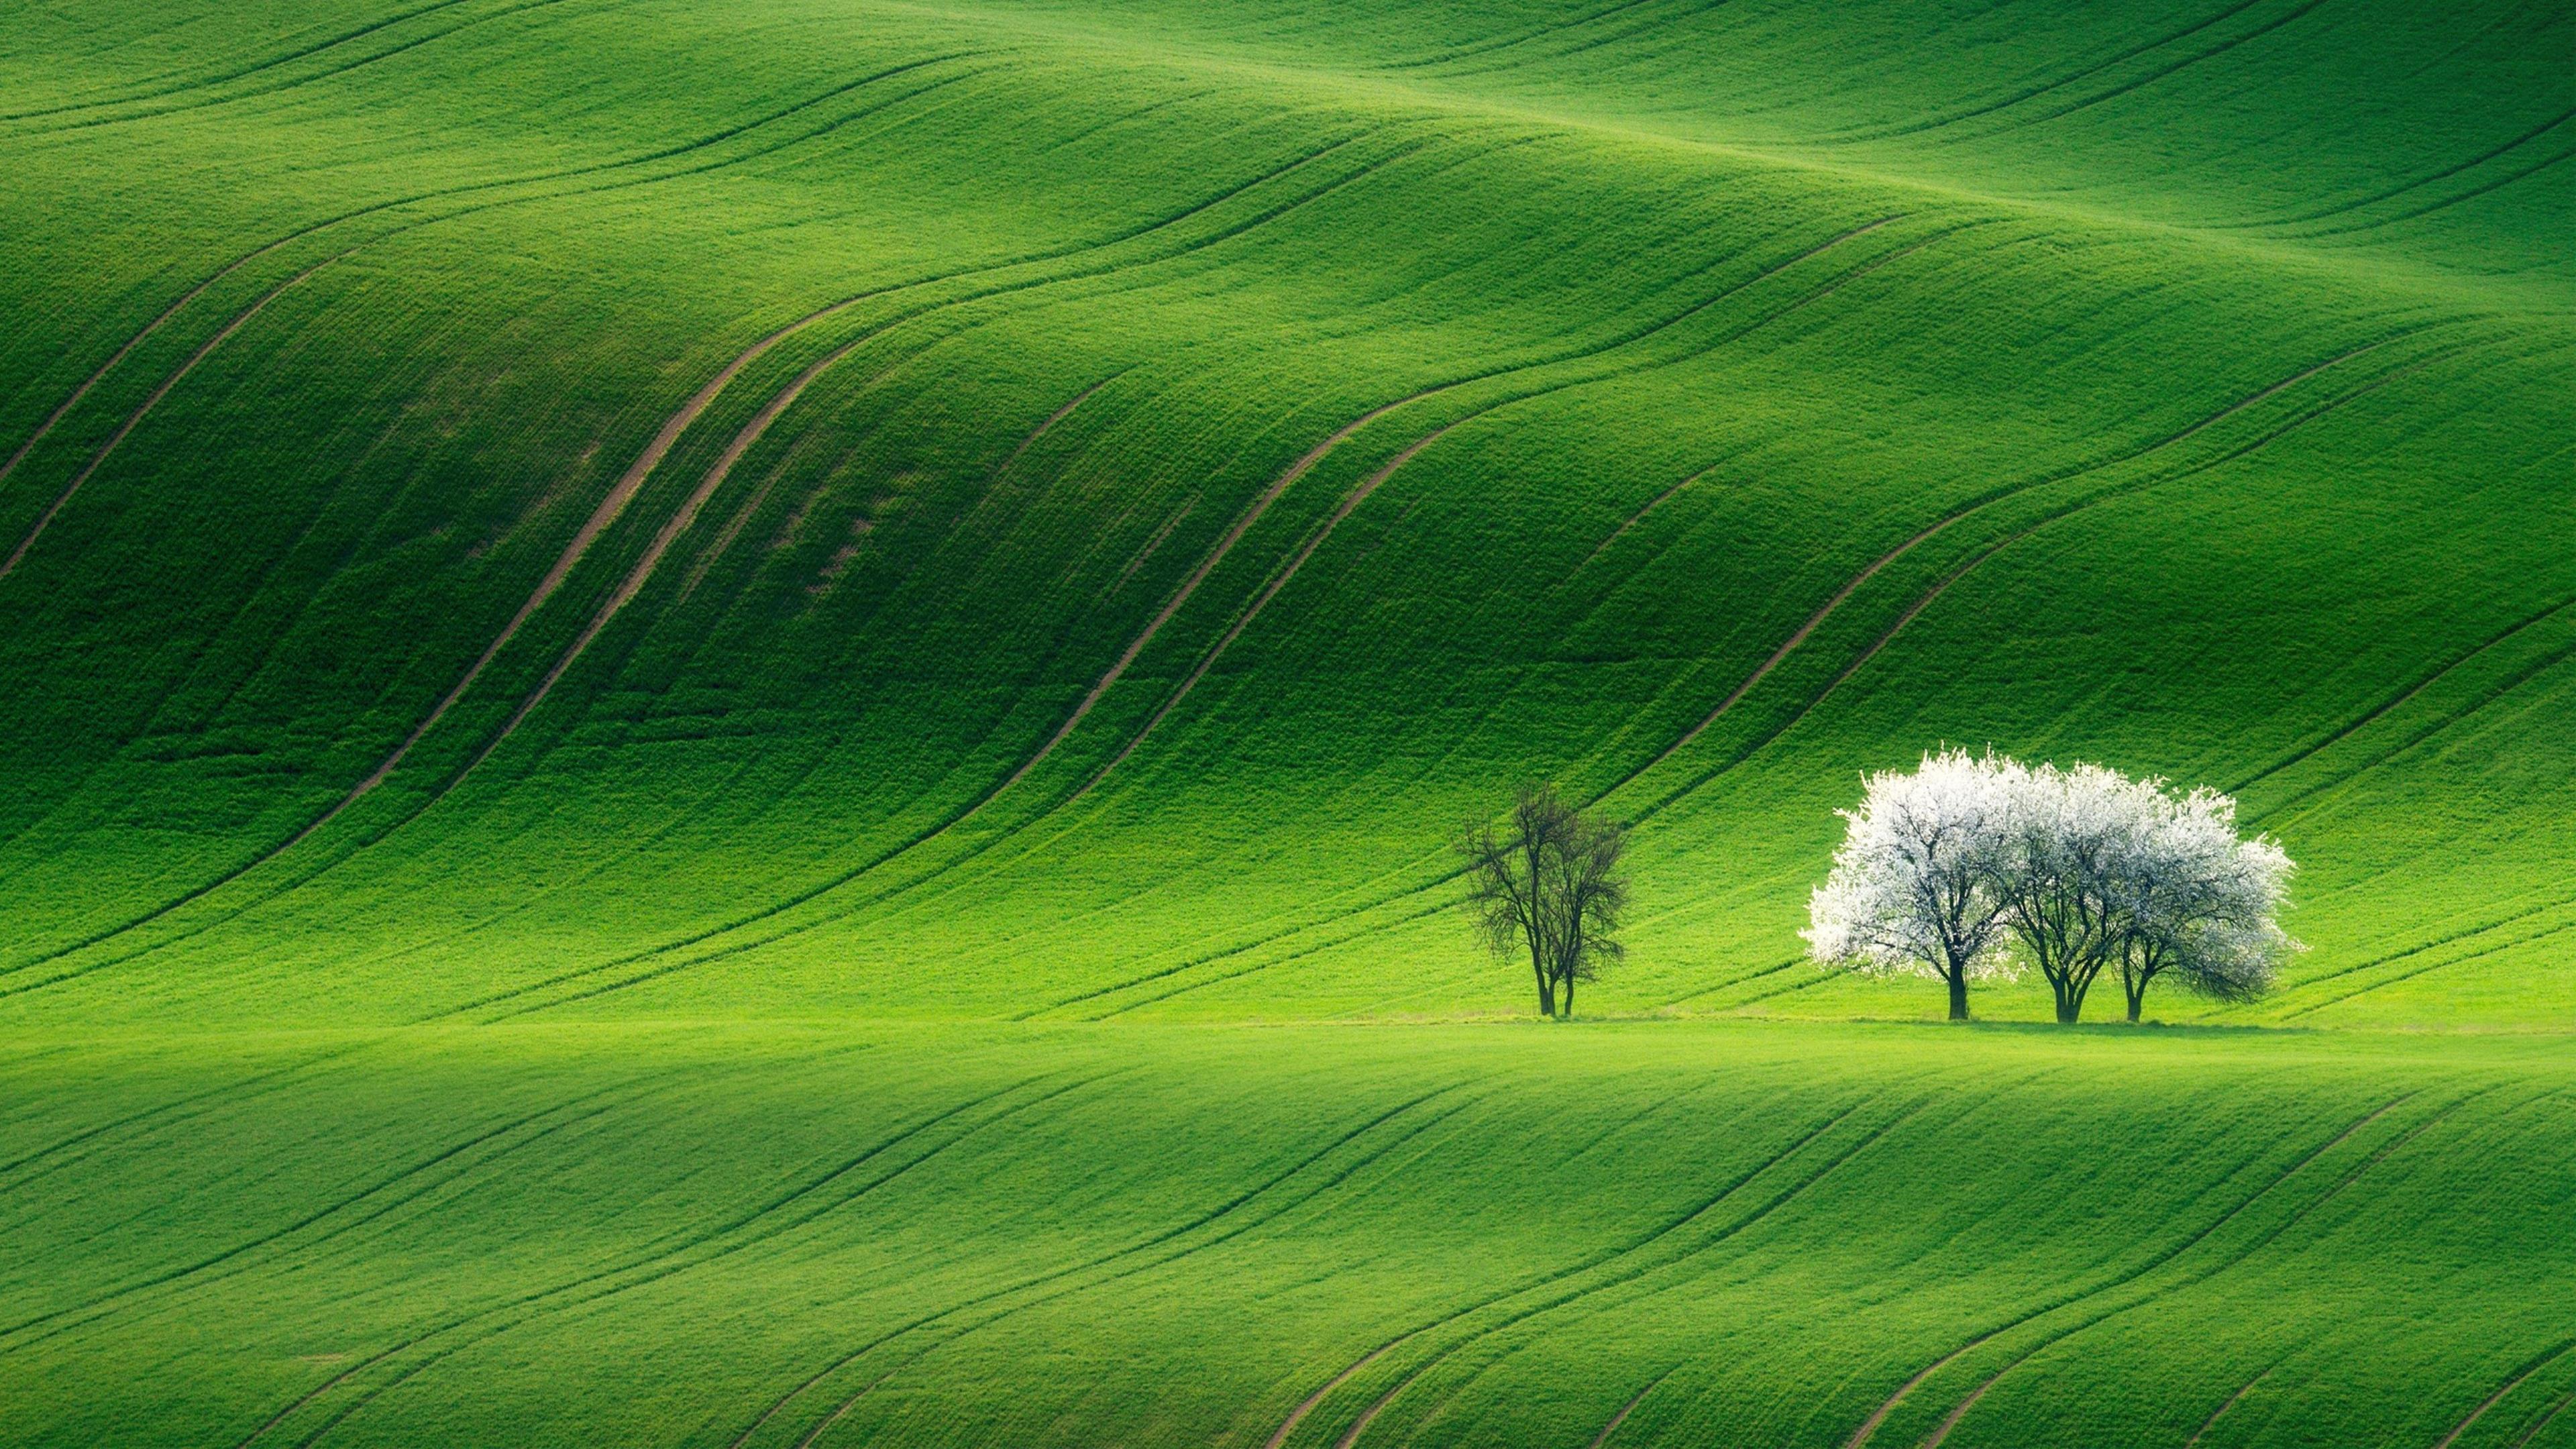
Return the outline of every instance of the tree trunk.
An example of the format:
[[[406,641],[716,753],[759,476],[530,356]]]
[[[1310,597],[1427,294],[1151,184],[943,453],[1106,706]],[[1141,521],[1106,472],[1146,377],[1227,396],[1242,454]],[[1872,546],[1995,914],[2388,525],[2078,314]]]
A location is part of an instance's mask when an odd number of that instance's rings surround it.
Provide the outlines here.
[[[1545,971],[1538,972],[1537,985],[1540,1012],[1543,1017],[1553,1017],[1556,1013],[1553,983]]]
[[[1563,993],[1561,1005],[1563,1018],[1570,1018],[1573,1012],[1575,987],[1573,978],[1569,975],[1563,982]]]
[[[2140,1023],[2145,985],[2141,982],[2134,988],[2128,988],[2124,981],[2127,1009],[2127,1023],[2134,1025]]]
[[[1967,984],[1962,971],[1954,971],[1947,974],[1949,1013],[1948,1019],[1954,1022],[1969,1021],[1968,996]]]

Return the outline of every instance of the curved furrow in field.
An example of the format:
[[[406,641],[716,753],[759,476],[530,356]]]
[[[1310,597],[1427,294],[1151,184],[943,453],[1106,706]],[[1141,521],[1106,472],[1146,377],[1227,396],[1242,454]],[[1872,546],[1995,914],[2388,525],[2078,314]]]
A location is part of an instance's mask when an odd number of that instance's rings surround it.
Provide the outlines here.
[[[1828,133],[1812,138],[1818,144],[1846,144],[1922,134],[1986,116],[2063,89],[2157,49],[2177,43],[2236,16],[2266,0],[2236,0],[2197,22],[2132,46],[2102,60],[1992,100],[1935,117],[1889,126]]]
[[[61,510],[164,397],[199,366],[214,351],[284,293],[350,253],[345,251],[308,267],[269,290],[236,315],[204,343],[142,400],[49,504],[0,567],[0,581],[14,571]]]
[[[1382,71],[1398,71],[1422,69],[1528,43],[1610,18],[1662,0],[1613,0],[1580,16],[1546,23],[1504,37],[1492,37],[1453,48],[1428,57],[1387,63],[1371,68]]]
[[[2183,1449],[2195,1449],[2223,1417],[2257,1387],[2269,1378],[2277,1368],[2277,1363],[2243,1385],[2221,1403],[2184,1444]]]
[[[1335,1440],[1334,1449],[1355,1449],[1364,1434],[1397,1399],[1461,1351],[1523,1321],[1618,1287],[1661,1269],[1686,1264],[1762,1222],[1920,1111],[1930,1099],[1919,1099],[1803,1178],[1755,1207],[1751,1213],[1724,1226],[1713,1237],[1686,1250],[1680,1258],[1647,1264],[1515,1311],[1438,1351],[1381,1395]],[[1639,1252],[1723,1202],[1733,1188],[1693,1214],[1618,1256]],[[1852,1114],[1847,1112],[1791,1146],[1772,1161],[1778,1162]],[[1574,1274],[1566,1274],[1526,1291],[1550,1287]],[[1460,1313],[1434,1327],[1442,1327],[1467,1315]]]
[[[422,723],[380,766],[327,811],[280,844],[221,877],[143,915],[72,944],[1,970],[4,976],[47,964],[131,931],[207,895],[275,859],[323,827],[383,781],[417,742],[461,697],[532,613],[549,598],[603,528],[611,522],[674,442],[744,366],[794,332],[867,300],[1034,263],[1015,258],[870,290],[827,305],[754,344],[753,349],[738,357],[670,420],[616,486],[522,610]],[[1346,137],[1196,204],[1175,215],[1105,241],[1038,258],[1040,263],[1113,248],[1176,225],[1344,147],[1354,138]],[[1139,262],[1118,262],[1091,272],[1022,281],[924,305],[876,329],[877,333],[931,312],[1055,282],[1082,279],[1169,258],[1158,257]],[[138,958],[184,937],[159,942],[131,954],[0,991],[0,997],[33,990]],[[1312,194],[1181,249],[1181,254],[1223,241],[1315,198]],[[425,809],[455,783],[452,778],[419,808]],[[299,880],[285,885],[263,901],[303,883]],[[1392,157],[1365,167],[1363,173],[1397,159]],[[416,809],[395,827],[420,813]]]
[[[1939,517],[1854,574],[1709,713],[1659,753],[1628,772],[1595,798],[1604,798],[1666,761],[1698,738],[1743,699],[1874,576],[1925,543],[1983,511],[2037,489],[2082,478],[2159,453],[2233,417],[2298,384],[2349,361],[2429,329],[2419,328],[2356,346],[2262,388],[2178,430],[2106,458],[2034,476],[1973,497]]]
[[[1473,411],[1409,442],[1378,470],[1364,477],[1283,564],[1135,735],[1065,803],[1080,799],[1125,760],[1180,703],[1339,525],[1386,481],[1421,452],[1460,426],[1510,406],[1652,368],[1678,365],[1735,342],[1768,323],[1832,294],[1844,285],[1963,229],[1952,228],[1866,263],[1713,344],[1680,358],[1642,363],[1626,372],[1583,378],[1508,397]]]
[[[605,857],[573,876],[552,883],[504,909],[467,925],[351,962],[353,969],[386,964],[421,952],[456,944],[582,885],[615,868],[621,857]],[[987,491],[1009,474],[1024,453],[1087,400],[1123,373],[1115,373],[1082,390],[1037,425],[986,479]],[[684,602],[717,556],[730,544],[758,499],[767,496],[765,483],[696,559],[678,597]],[[691,822],[692,812],[677,812],[644,836],[632,842],[625,856],[639,854]],[[753,767],[754,761],[747,758],[736,761],[726,779],[733,780]],[[702,642],[690,650],[692,657],[706,645]],[[644,716],[648,720],[658,717],[658,710]]]
[[[408,39],[378,52],[302,76],[242,90],[238,92],[112,116],[98,117],[29,128],[27,134],[53,137],[75,131],[129,123],[265,97],[342,76],[463,31],[528,12],[574,3],[574,0],[525,0],[489,15],[473,17],[427,35]],[[620,0],[598,0],[604,4],[614,5]]]
[[[40,1163],[48,1164],[22,1177],[0,1182],[0,1198],[18,1190],[23,1184],[54,1171],[69,1160],[62,1155],[130,1127],[153,1127],[190,1107],[213,1103],[281,1081],[299,1072],[328,1063],[360,1050],[363,1044],[332,1047],[283,1065],[84,1128],[27,1151],[0,1166],[0,1178]],[[194,1116],[183,1116],[178,1121],[194,1120]]]
[[[951,60],[970,58],[981,53],[964,50],[886,68],[742,123],[670,147],[615,161],[431,190],[371,204],[302,226],[233,258],[188,290],[123,343],[58,406],[0,467],[0,483],[123,360],[198,296],[248,263],[314,233],[388,210],[480,192],[599,174],[676,158],[718,144],[896,75]],[[471,209],[432,220],[471,213]],[[369,239],[369,244],[387,239],[381,236]],[[722,164],[737,164],[746,156]]]
[[[2036,116],[2015,116],[1997,134],[2042,124],[2075,114],[2167,79],[2185,69],[2228,52],[2282,28],[2320,8],[2327,0],[2307,0],[2284,13],[2240,34],[2226,38],[2218,44],[2109,89]]]
[[[2396,693],[2309,744],[2227,787],[2230,794],[2240,794],[2251,786],[2297,764],[2357,732],[2387,714],[2406,705],[2442,679],[2496,647],[2576,605],[2576,596],[2570,596],[2527,616],[2439,664]],[[2259,821],[2263,815],[2249,815],[2250,821]]]
[[[1068,736],[1273,503],[1329,453],[1372,422],[1400,408],[1482,381],[1603,355],[1647,340],[1687,321],[1742,290],[1847,241],[1903,219],[1899,214],[1864,223],[1763,269],[1717,293],[1603,343],[1554,358],[1500,368],[1436,384],[1370,410],[1323,439],[1267,486],[1219,539],[1038,750],[998,784],[921,833],[788,900],[682,939],[453,1008],[447,1015],[472,1010],[692,947],[783,913],[857,881],[953,829],[1024,778]],[[740,943],[546,1003],[513,1011],[510,1016],[586,999],[765,946],[813,928],[845,911],[756,940]],[[866,909],[920,882],[903,884],[849,909]],[[1824,294],[1813,292],[1784,312]],[[976,855],[1004,837],[977,846]],[[1839,278],[1834,287],[1860,273]]]
[[[1606,1449],[1612,1438],[1644,1400],[1679,1368],[1678,1363],[1650,1380],[1611,1417],[1589,1443],[1588,1449]]]
[[[356,1229],[482,1167],[613,1109],[614,1104],[578,1111],[583,1106],[633,1087],[631,1082],[595,1090],[472,1134],[278,1227],[178,1266],[105,1290],[95,1296],[0,1327],[0,1355],[13,1354],[122,1308],[132,1297],[159,1289],[190,1291],[261,1265],[248,1256],[387,1194],[394,1194],[292,1248],[301,1253]],[[466,1159],[443,1177],[433,1173],[478,1148],[551,1117],[560,1118],[483,1156]],[[50,1324],[45,1332],[9,1343],[28,1330]],[[65,1324],[57,1321],[84,1313],[89,1316]]]
[[[2295,807],[2400,758],[2473,717],[2576,656],[2576,645],[2569,645],[2517,671],[2459,709],[2421,728],[2401,743],[2392,746],[2373,757],[2271,805],[2248,821],[2274,820]],[[2536,623],[2566,607],[2564,603],[2535,618]],[[2390,709],[2420,691],[2420,687],[2388,705]],[[2464,663],[2489,645],[2454,662]]]
[[[723,131],[626,160],[513,179],[445,189],[368,206],[301,228],[236,259],[176,302],[160,318],[134,337],[65,401],[20,451],[27,451],[133,348],[208,286],[257,257],[344,222],[423,201],[627,169],[700,151],[888,78],[951,60],[970,58],[975,52],[958,52],[889,67]],[[731,167],[811,141],[860,120],[983,72],[968,71],[928,83],[846,115],[815,129],[742,153],[683,170],[565,191],[506,197],[412,220],[367,238],[332,261],[419,228],[493,209],[596,194],[632,186],[649,185]],[[132,928],[136,921],[68,948],[75,951]],[[40,960],[0,969],[3,975]]]
[[[1894,560],[1950,526],[1989,505],[2049,484],[2069,481],[2159,452],[2239,413],[2296,384],[2344,362],[2416,333],[2410,332],[2364,344],[2268,386],[2177,432],[2111,458],[2019,483],[1974,500],[1931,525],[1874,562],[1841,589],[1780,648],[1733,691],[1721,705],[1673,746],[1595,795],[1589,803],[1596,804],[1674,754],[1738,702],[1798,646],[1833,612],[1841,607],[1860,586]],[[1024,1018],[1141,985],[1225,957],[1240,954],[1330,922],[1311,920],[1250,942],[1141,977],[1085,992],[1023,1014]],[[1281,959],[1181,987],[1164,995],[1175,995],[1252,973],[1424,917],[1445,907],[1435,906],[1400,917],[1395,921],[1363,927],[1339,939],[1299,951]],[[1342,920],[1435,890],[1456,878],[1459,872],[1452,868],[1431,880],[1404,887],[1394,893],[1338,913]],[[1893,629],[1882,635],[1874,646],[1826,688],[1827,695],[1895,636]],[[1631,823],[1642,821],[1705,782],[1705,778],[1636,815]],[[2216,461],[2223,462],[2270,442],[2288,429],[2279,430]],[[1770,737],[1784,732],[1823,701],[1824,694],[1817,695],[1802,712]],[[1921,600],[1896,623],[1899,630],[1931,601]],[[1120,1014],[1164,997],[1157,996],[1121,1007],[1108,1015]],[[2216,464],[2212,462],[2192,467],[2191,473]],[[2311,413],[2300,419],[2301,423],[2319,414]],[[1435,857],[1426,855],[1418,864],[1424,864]],[[2161,475],[2150,482],[2171,481]],[[2352,399],[2350,394],[2330,407]],[[1725,768],[1742,761],[1740,756]],[[1938,587],[1945,588],[1953,576]],[[1979,554],[1971,563],[1985,556]]]
[[[1684,7],[1679,14],[1635,18],[1633,22],[1604,34],[1587,37],[1575,45],[1537,55],[1493,60],[1446,71],[1441,79],[1458,79],[1505,73],[1531,66],[1549,64],[1681,24],[1730,4],[1733,0],[1680,0]]]
[[[1679,787],[1631,815],[1630,824],[1642,822],[1738,766],[1764,746],[1793,730],[1890,644],[1909,624],[1970,572],[2009,547],[2086,509],[2199,475],[2249,455],[2310,422],[2417,371],[2447,354],[2437,354],[2389,371],[2232,450],[2169,474],[2159,474],[2102,489],[2049,513],[1970,556],[1916,599],[1887,629],[1782,724],[1761,734],[1718,767]],[[1693,737],[1717,717],[1714,713],[1686,738]],[[1671,756],[1678,746],[1667,749],[1653,764]],[[1720,708],[1719,714],[1743,694],[1741,690]]]
[[[2449,1449],[2495,1406],[2532,1377],[2576,1350],[2576,1338],[2556,1345],[2530,1361],[2472,1409],[2434,1445],[2432,1449]]]
[[[1074,792],[1033,819],[985,841],[928,874],[786,934],[792,935],[877,905],[928,883],[1086,795],[1137,747],[1181,701],[1347,515],[1414,456],[1457,427],[1511,405],[1654,368],[1676,365],[1716,350],[1900,258],[1975,224],[1971,222],[1945,229],[1913,245],[1871,260],[1713,343],[1677,358],[1648,360],[1619,369],[1517,393],[1479,407],[1402,447],[1386,466],[1366,477],[1274,572],[1209,651],[1122,748]],[[1431,388],[1375,410],[1326,441],[1328,445],[1392,410],[1477,382],[1606,355],[1652,337],[1763,280],[1845,241],[1900,219],[1892,217],[1858,227],[1734,285],[1664,321],[1600,347],[1520,367],[1505,368]],[[1039,1010],[1048,1010],[1136,984],[1151,977],[1088,993]],[[1034,853],[1081,825],[1075,821],[1022,854]]]
[[[0,114],[0,122],[11,122],[82,110],[137,103],[240,80],[361,39],[411,19],[466,4],[472,0],[433,0],[428,3],[340,33],[326,40],[220,75],[186,82],[164,89],[96,100],[66,103],[32,110]]]
[[[1863,1449],[1885,1418],[1934,1373],[1976,1348],[2047,1315],[2092,1300],[2137,1281],[2194,1248],[2296,1178],[2306,1168],[2420,1092],[2406,1092],[2355,1120],[2326,1142],[2297,1159],[2268,1182],[2196,1232],[2125,1273],[2033,1309],[1974,1338],[1911,1377],[1868,1416],[1845,1443],[1844,1449]],[[2201,1281],[2244,1259],[2338,1193],[2387,1154],[2492,1087],[2453,1100],[2410,1129],[2396,1135],[2321,1196],[2310,1201],[2236,1255],[2178,1283],[2159,1286],[2143,1296],[2052,1335],[1983,1382],[1945,1420],[1923,1449],[1931,1449],[1998,1380],[2050,1345],[2160,1295]]]
[[[2572,1390],[2555,1402],[2550,1409],[2519,1437],[2514,1440],[2511,1449],[2524,1449],[2531,1444],[2572,1406],[2576,1406],[2576,1390]]]
[[[2210,230],[2240,230],[2271,226],[2289,226],[2330,219],[2401,197],[2498,159],[2576,119],[2576,106],[2571,108],[2497,146],[2449,166],[2356,199],[2292,215],[2247,222],[2207,223]]]
[[[1924,1441],[1922,1449],[1936,1449],[1975,1405],[2006,1376],[2043,1352],[2099,1324],[2204,1281],[2243,1262],[2339,1194],[2390,1155],[2473,1100],[2500,1088],[2490,1086],[2453,1101],[2367,1156],[2324,1193],[2299,1208],[2236,1255],[2180,1282],[2162,1285],[2139,1298],[2120,1305],[2047,1338],[1985,1380],[1945,1417],[1932,1435]],[[2499,1398],[2517,1384],[2509,1384],[2494,1397]],[[2563,1353],[2569,1345],[2561,1345],[2550,1357]],[[2472,1421],[2485,1410],[2483,1406],[2469,1416]]]
[[[1163,1266],[1267,1224],[1324,1196],[1360,1171],[1484,1099],[1479,1096],[1436,1112],[1376,1145],[1260,1217],[1244,1221],[1168,1255],[1012,1305],[963,1327],[874,1377],[824,1415],[797,1442],[798,1449],[810,1445],[895,1374],[943,1345],[1023,1310]],[[728,1448],[739,1449],[795,1400],[841,1370],[882,1347],[973,1308],[1110,1265],[1217,1222],[1376,1127],[1464,1084],[1454,1084],[1416,1099],[1355,1129],[1260,1189],[1242,1195],[1222,1209],[1185,1226],[1083,1263],[1035,1276],[915,1318],[894,1329],[879,1334],[835,1360],[773,1403]]]
[[[1022,777],[1035,762],[1029,763],[920,834],[892,846],[867,861],[793,897],[727,923],[645,951],[451,1008],[441,1015],[450,1015],[494,1004],[549,987],[686,948],[770,918],[855,881],[942,834],[983,807]],[[1187,247],[1172,256],[1155,257],[1136,262],[1118,264],[1074,276],[1050,278],[990,290],[925,308],[889,323],[881,332],[924,313],[1058,281],[1087,280],[1114,272],[1159,263],[1231,239],[1358,180],[1421,149],[1416,147],[1401,150],[1317,191]],[[666,972],[657,971],[601,989],[613,990]],[[1069,730],[1069,724],[1040,748],[1040,758]],[[725,949],[719,955],[728,955],[766,941]],[[582,999],[599,991],[581,993],[563,1000]],[[692,965],[717,957],[709,956],[681,964]],[[1088,710],[1088,700],[1076,712]],[[1195,588],[1195,578],[1186,585]],[[1148,628],[1159,628],[1159,620]]]
[[[366,1371],[433,1340],[471,1327],[483,1330],[437,1350],[333,1414],[298,1443],[297,1449],[310,1445],[381,1394],[457,1352],[505,1332],[537,1314],[585,1304],[682,1271],[695,1263],[672,1263],[684,1253],[749,1228],[762,1227],[764,1231],[723,1248],[706,1262],[772,1237],[863,1196],[935,1156],[985,1126],[1101,1079],[1085,1078],[1017,1104],[979,1122],[816,1211],[781,1226],[766,1226],[765,1221],[936,1126],[1043,1080],[1043,1075],[1016,1081],[935,1112],[874,1143],[853,1158],[720,1225],[653,1246],[621,1263],[473,1310],[424,1329],[364,1359],[279,1410],[233,1447],[247,1449],[302,1409]],[[621,1280],[585,1297],[556,1301],[610,1279]],[[534,1310],[497,1326],[485,1321],[518,1310]]]
[[[2571,147],[2514,171],[2481,183],[2467,190],[2433,200],[2392,215],[2367,219],[2340,226],[2290,235],[2295,240],[2351,235],[2397,224],[2441,211],[2522,181],[2576,157],[2576,147]]]
[[[1651,514],[1707,477],[1718,465],[1711,465],[1688,475],[1661,493],[1655,496],[1629,516],[1599,543],[1576,569],[1576,573],[1607,551]]]
[[[1599,1252],[1563,1270],[1537,1277],[1421,1324],[1375,1348],[1342,1369],[1295,1407],[1267,1440],[1268,1449],[1277,1449],[1327,1395],[1400,1345],[1437,1331],[1498,1303],[1544,1289],[1644,1249],[1706,1215],[1754,1179],[1771,1170],[1859,1111],[1856,1106],[1832,1113],[1732,1179],[1691,1208],[1640,1237]],[[1467,1340],[1442,1351],[1430,1363],[1438,1363]],[[1428,1368],[1427,1364],[1403,1381],[1407,1384]],[[1376,1413],[1373,1408],[1358,1428]]]
[[[2576,929],[2576,921],[2570,921],[2510,940],[2496,943],[2456,956],[2433,962],[2373,981],[2337,996],[2280,1014],[2275,1020],[2284,1022],[2343,1003],[2386,987],[2440,970],[2474,961]],[[2548,903],[2525,914],[2535,914],[2576,904],[2576,898]]]

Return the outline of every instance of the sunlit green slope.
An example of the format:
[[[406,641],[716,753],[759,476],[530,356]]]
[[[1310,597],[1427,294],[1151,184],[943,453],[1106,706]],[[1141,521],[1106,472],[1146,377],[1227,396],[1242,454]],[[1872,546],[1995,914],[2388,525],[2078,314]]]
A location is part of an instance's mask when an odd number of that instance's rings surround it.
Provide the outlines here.
[[[2576,1444],[2567,1026],[2576,997],[2576,24],[2564,7],[2321,0],[1816,6],[1771,0],[991,0],[961,7],[866,0],[101,0],[0,13],[0,1386],[8,1439],[66,1444],[1170,1445],[2543,1446]],[[2172,1030],[2057,1030],[2031,987],[1981,988],[1979,1029],[1935,1027],[1936,991],[1823,977],[1794,936],[1859,777],[1952,741],[2229,788],[2302,864],[2286,989],[2245,1009],[2153,998]],[[1448,835],[1536,778],[1634,823],[1631,955],[1562,1027],[1466,1020],[1526,1010],[1455,913]]]
[[[2569,364],[2567,19],[2544,9],[2446,18],[2256,3],[2196,14],[1641,5],[1555,9],[699,7],[461,4],[24,15],[12,24],[5,521],[6,1010],[22,1018],[307,1012],[385,1020],[571,1010],[1325,1013],[1501,1005],[1444,917],[1440,838],[1510,777],[1557,777],[1637,821],[1647,923],[1604,1007],[1721,1009],[1768,997],[1852,773],[1955,739],[2233,786],[2306,865],[2299,985],[2255,1015],[2321,1021],[2554,1021],[2568,928]],[[1911,1010],[1915,997],[1822,987],[1798,1008]]]
[[[2554,1043],[2218,1033],[1935,1032],[1916,1027],[1469,1026],[672,1028],[619,1024],[357,1037],[333,1033],[95,1052],[83,1107],[19,1112],[6,1128],[10,1223],[0,1361],[15,1442],[35,1444],[920,1444],[1531,1445],[1752,1443],[1805,1446],[2243,1444],[2575,1444],[2576,1353],[2568,1353],[2570,1071]],[[47,1064],[17,1053],[0,1070],[13,1094],[50,1079]]]

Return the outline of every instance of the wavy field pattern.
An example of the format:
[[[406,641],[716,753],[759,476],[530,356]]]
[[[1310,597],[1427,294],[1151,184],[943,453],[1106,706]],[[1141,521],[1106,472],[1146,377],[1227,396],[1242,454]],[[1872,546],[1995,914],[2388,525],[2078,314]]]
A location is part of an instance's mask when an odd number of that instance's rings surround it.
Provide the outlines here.
[[[111,1],[0,17],[0,1039],[0,1412],[27,1443],[1183,1444],[2576,1445],[2567,1030],[2576,978],[2576,22],[2556,5],[2237,0],[1812,5],[1805,0],[974,0]],[[2050,1033],[2036,983],[1980,990],[1981,1032],[1932,1032],[1938,993],[1815,973],[1794,936],[1857,776],[1947,741],[2221,785],[2301,862],[2285,989],[2246,1007],[2157,997],[2165,1033]],[[1514,779],[1545,779],[1635,825],[1632,954],[1565,1031],[1506,1024],[1522,985],[1475,954],[1445,839]]]

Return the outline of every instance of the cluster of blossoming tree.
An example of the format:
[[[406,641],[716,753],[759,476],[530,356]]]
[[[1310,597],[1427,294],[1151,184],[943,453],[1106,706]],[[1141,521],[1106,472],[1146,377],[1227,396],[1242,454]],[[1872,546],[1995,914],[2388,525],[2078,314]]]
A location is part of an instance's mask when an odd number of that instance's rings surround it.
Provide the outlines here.
[[[1926,756],[1918,771],[1873,774],[1860,807],[1842,812],[1849,829],[1826,882],[1813,893],[1807,939],[1815,959],[1829,969],[1931,977],[1947,983],[1951,1019],[1967,1019],[1970,981],[2011,978],[2028,964],[2048,979],[2059,1022],[2076,1022],[2095,979],[2115,971],[2135,1023],[2151,983],[2165,978],[2198,995],[2231,1002],[2252,999],[2272,987],[2280,961],[2300,947],[2277,924],[2293,863],[2269,837],[2239,838],[2232,798],[2205,788],[2172,794],[2160,779],[2134,780],[2100,765],[2026,766],[2007,757],[1953,750]]]

